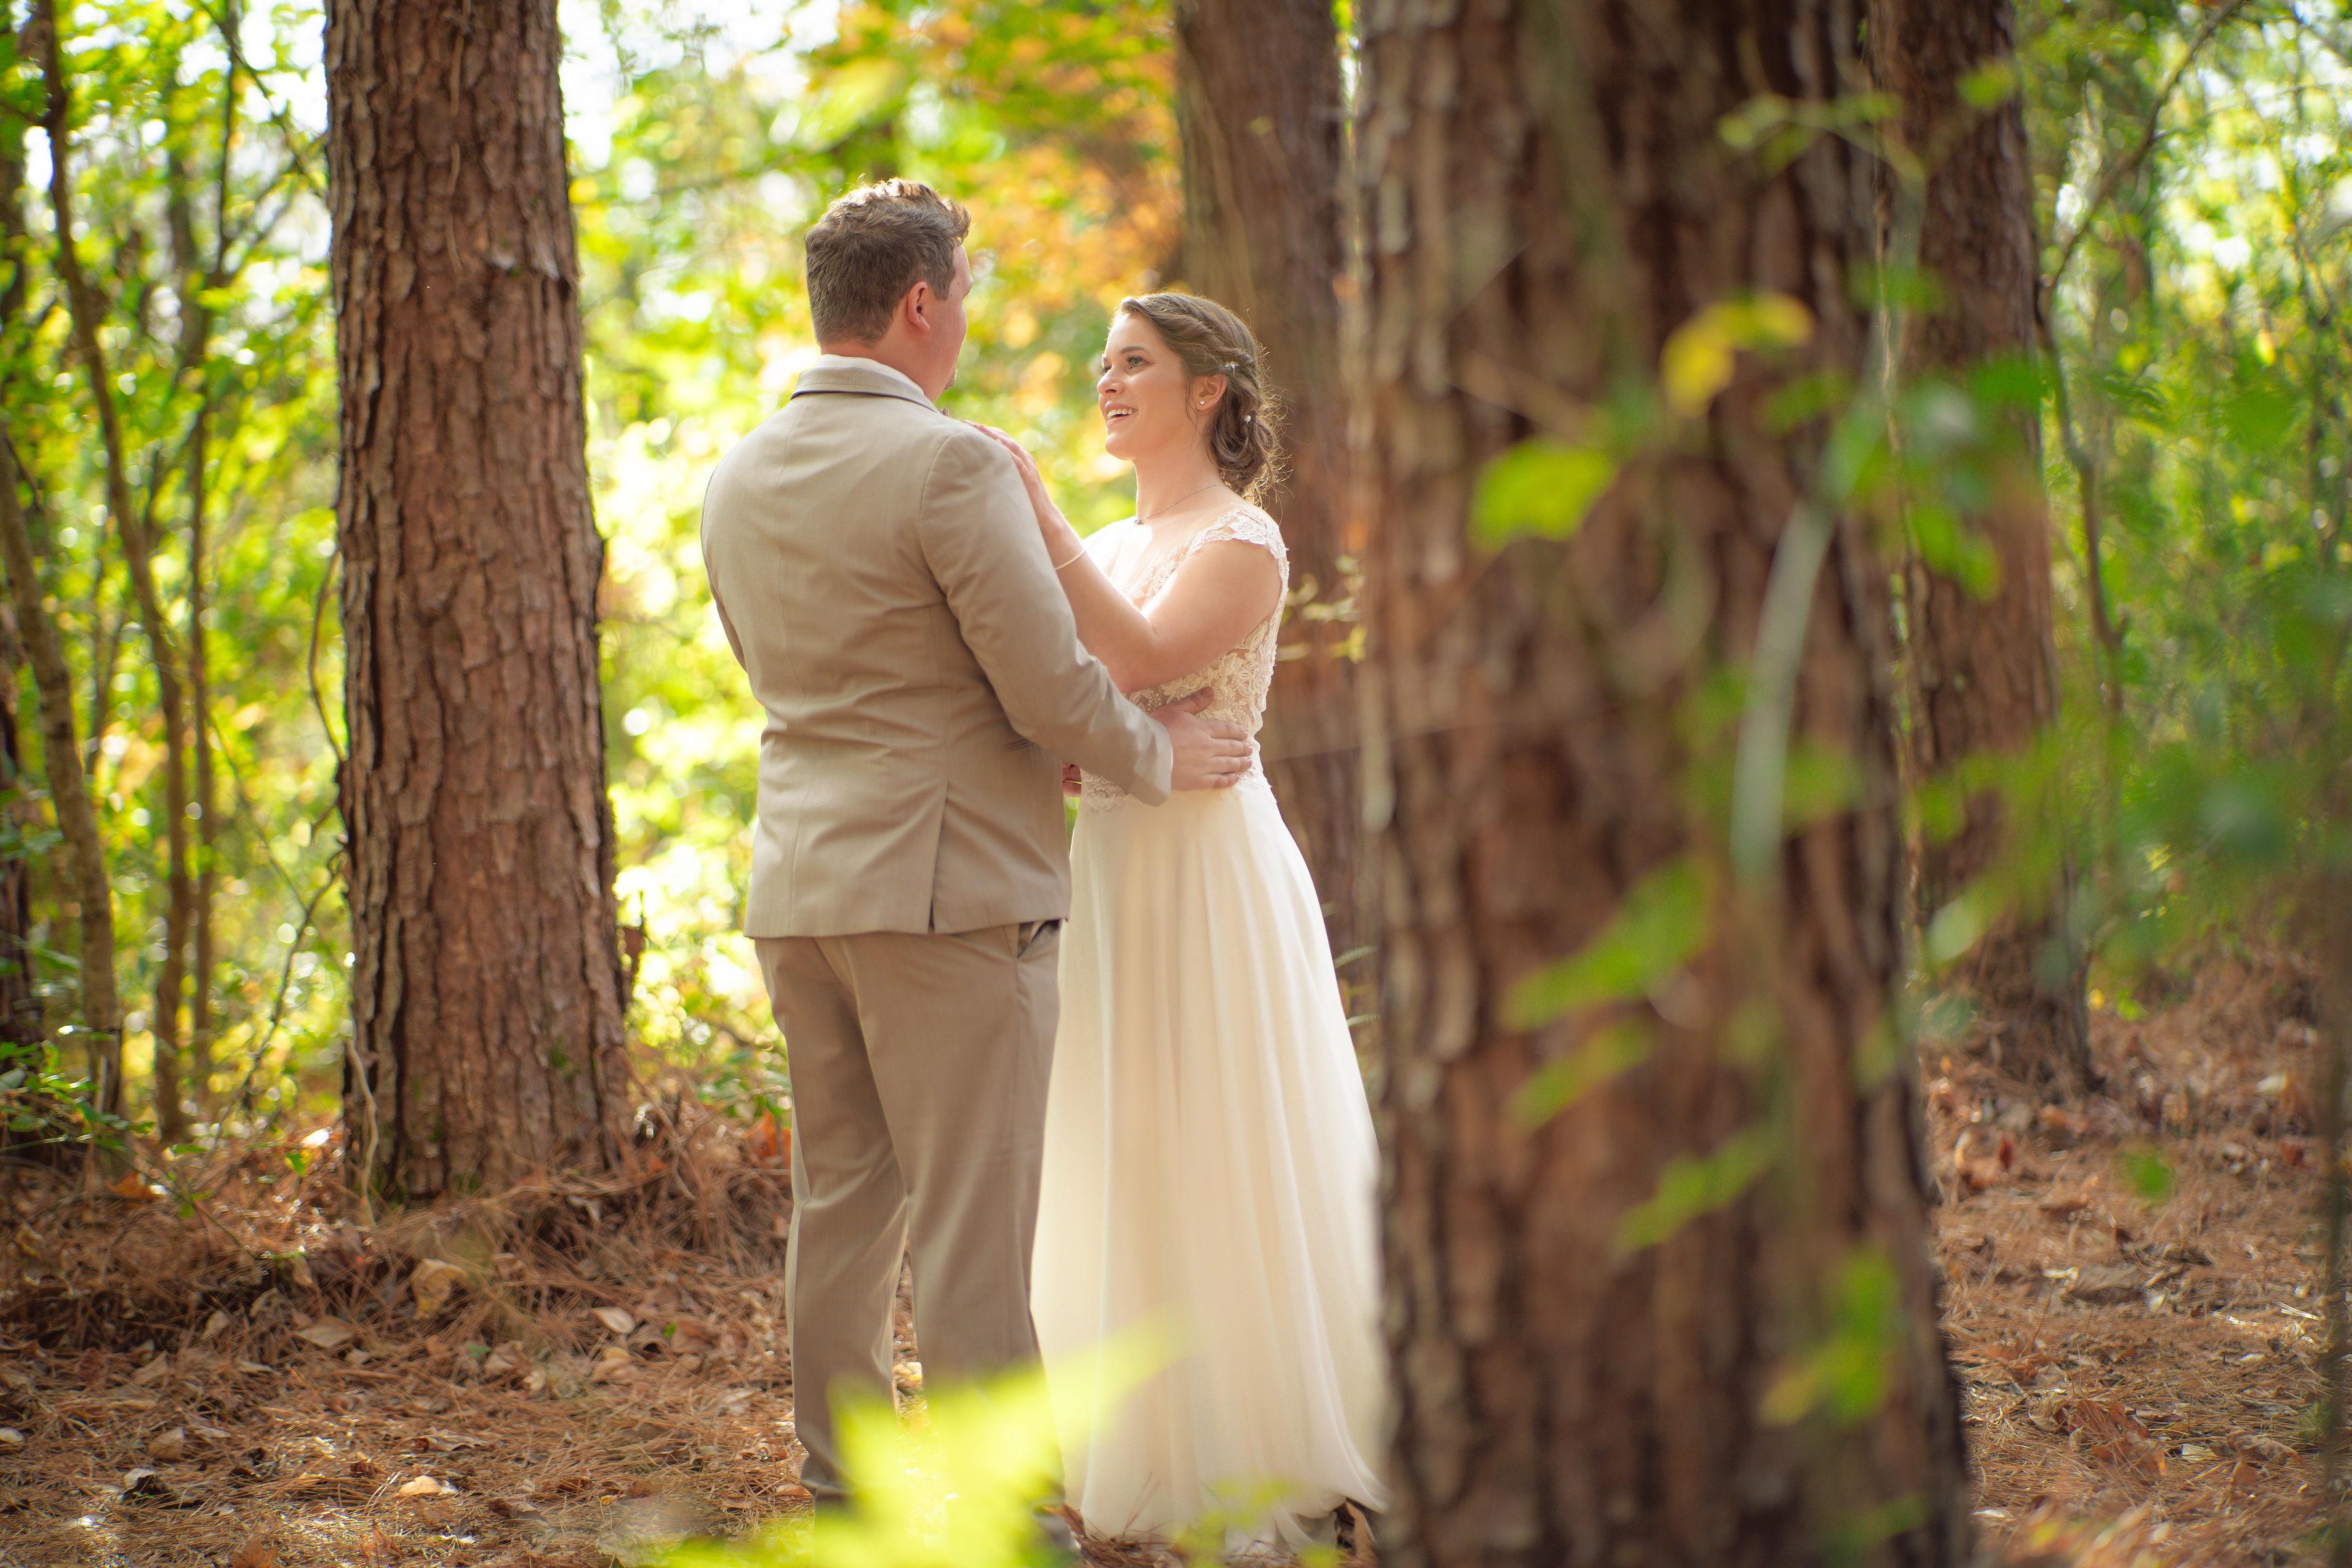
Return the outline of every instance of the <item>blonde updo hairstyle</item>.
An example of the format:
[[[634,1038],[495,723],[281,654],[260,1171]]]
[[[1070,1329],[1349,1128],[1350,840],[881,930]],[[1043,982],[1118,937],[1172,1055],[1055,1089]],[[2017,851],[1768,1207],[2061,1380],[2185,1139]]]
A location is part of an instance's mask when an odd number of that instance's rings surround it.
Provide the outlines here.
[[[1263,375],[1260,348],[1246,324],[1230,310],[1204,297],[1177,292],[1158,292],[1122,300],[1118,310],[1148,321],[1192,378],[1223,374],[1227,389],[1211,411],[1204,435],[1223,482],[1251,502],[1257,503],[1280,478],[1280,403]]]

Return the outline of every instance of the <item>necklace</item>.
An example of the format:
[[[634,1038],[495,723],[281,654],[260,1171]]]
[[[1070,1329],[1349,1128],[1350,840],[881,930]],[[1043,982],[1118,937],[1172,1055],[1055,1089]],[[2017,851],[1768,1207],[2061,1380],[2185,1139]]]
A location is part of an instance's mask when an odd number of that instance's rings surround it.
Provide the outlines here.
[[[1164,516],[1186,500],[1223,483],[1222,477],[1180,497],[1160,509],[1153,517]],[[1153,519],[1143,516],[1139,503],[1138,524],[1147,524]]]

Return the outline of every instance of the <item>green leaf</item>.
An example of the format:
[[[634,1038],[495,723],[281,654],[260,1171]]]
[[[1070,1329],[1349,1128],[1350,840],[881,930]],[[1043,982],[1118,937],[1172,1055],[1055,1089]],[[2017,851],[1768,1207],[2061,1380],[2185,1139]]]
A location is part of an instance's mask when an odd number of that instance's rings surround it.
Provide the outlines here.
[[[1649,1029],[1639,1021],[1629,1019],[1599,1030],[1570,1053],[1545,1063],[1523,1084],[1511,1101],[1511,1111],[1522,1129],[1532,1131],[1584,1097],[1588,1092],[1648,1058],[1654,1046]]]
[[[1616,459],[1597,448],[1536,438],[1520,444],[1488,463],[1480,474],[1472,505],[1471,531],[1479,543],[1495,550],[1526,535],[1565,540],[1576,531],[1616,476]]]
[[[1716,301],[1674,330],[1661,354],[1661,379],[1666,402],[1676,414],[1688,417],[1702,412],[1732,378],[1738,350],[1795,347],[1809,340],[1814,323],[1802,303],[1786,295],[1766,293]]]
[[[2260,384],[2242,388],[2228,398],[2222,407],[2223,424],[2232,437],[2255,447],[2273,448],[2282,444],[2293,430],[2298,411],[2297,400],[2289,391]]]
[[[2160,1203],[2169,1197],[2175,1186],[2174,1172],[2160,1152],[2150,1146],[2141,1146],[2125,1151],[2118,1158],[2126,1184],[2143,1201],[2153,1204]]]
[[[1748,1191],[1771,1164],[1774,1142],[1762,1127],[1753,1126],[1736,1133],[1707,1155],[1677,1157],[1662,1173],[1656,1195],[1622,1215],[1614,1237],[1615,1247],[1621,1254],[1639,1250],[1662,1241],[1693,1220],[1729,1205]]]
[[[2019,88],[2019,76],[2013,58],[1987,61],[1967,74],[1959,84],[1959,96],[1969,107],[1980,112],[1990,110],[2015,95]]]
[[[1505,1005],[1506,1022],[1513,1028],[1533,1029],[1579,1007],[1641,996],[1703,947],[1709,934],[1706,884],[1693,863],[1680,858],[1654,872],[1628,891],[1621,906],[1600,932],[1574,955],[1544,967],[1515,985]]]

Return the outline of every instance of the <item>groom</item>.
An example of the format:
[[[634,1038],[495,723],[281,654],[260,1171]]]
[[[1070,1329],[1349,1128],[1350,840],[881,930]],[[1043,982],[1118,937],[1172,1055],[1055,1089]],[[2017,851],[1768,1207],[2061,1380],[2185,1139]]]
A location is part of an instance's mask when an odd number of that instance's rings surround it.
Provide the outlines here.
[[[747,919],[788,1055],[795,1115],[786,1310],[804,1484],[822,1504],[844,1496],[832,1404],[846,1394],[889,1397],[892,1307],[901,1256],[911,1239],[915,1322],[929,1383],[967,1380],[1034,1359],[1028,1287],[1046,1091],[1057,1010],[1055,940],[1069,898],[1061,765],[1072,762],[1154,805],[1178,791],[1233,784],[1250,763],[1245,731],[1175,707],[1142,713],[1082,647],[1012,458],[984,433],[938,410],[966,334],[968,214],[922,184],[890,179],[835,201],[805,238],[807,289],[820,355],[788,402],[720,460],[705,497],[701,545],[721,624],[765,713]]]

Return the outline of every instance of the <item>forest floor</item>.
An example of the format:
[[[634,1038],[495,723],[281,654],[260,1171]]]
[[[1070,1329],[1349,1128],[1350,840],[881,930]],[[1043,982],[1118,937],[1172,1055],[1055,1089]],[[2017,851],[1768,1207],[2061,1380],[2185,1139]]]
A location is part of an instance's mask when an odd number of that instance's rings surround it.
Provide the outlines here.
[[[399,1563],[560,1568],[643,1562],[676,1538],[729,1533],[803,1507],[782,1342],[782,1138],[764,1125],[746,1136],[677,1100],[654,1119],[628,1176],[537,1183],[509,1195],[366,1224],[339,1195],[329,1131],[235,1153],[208,1166],[195,1205],[135,1175],[107,1185],[85,1173],[8,1167],[0,1291],[0,1564],[257,1568]],[[2307,975],[2287,961],[2210,963],[2135,1020],[2103,1006],[2094,1022],[2102,1092],[2046,1111],[1975,1052],[1930,1046],[1927,1081],[1948,1331],[1963,1389],[1983,1535],[2011,1565],[2268,1564],[2313,1561],[2318,1486],[2310,1447],[2320,1327]],[[901,1304],[901,1386],[919,1385]],[[1140,1565],[1150,1554],[1108,1549],[1095,1561]],[[2148,1198],[2152,1152],[2170,1192]]]

